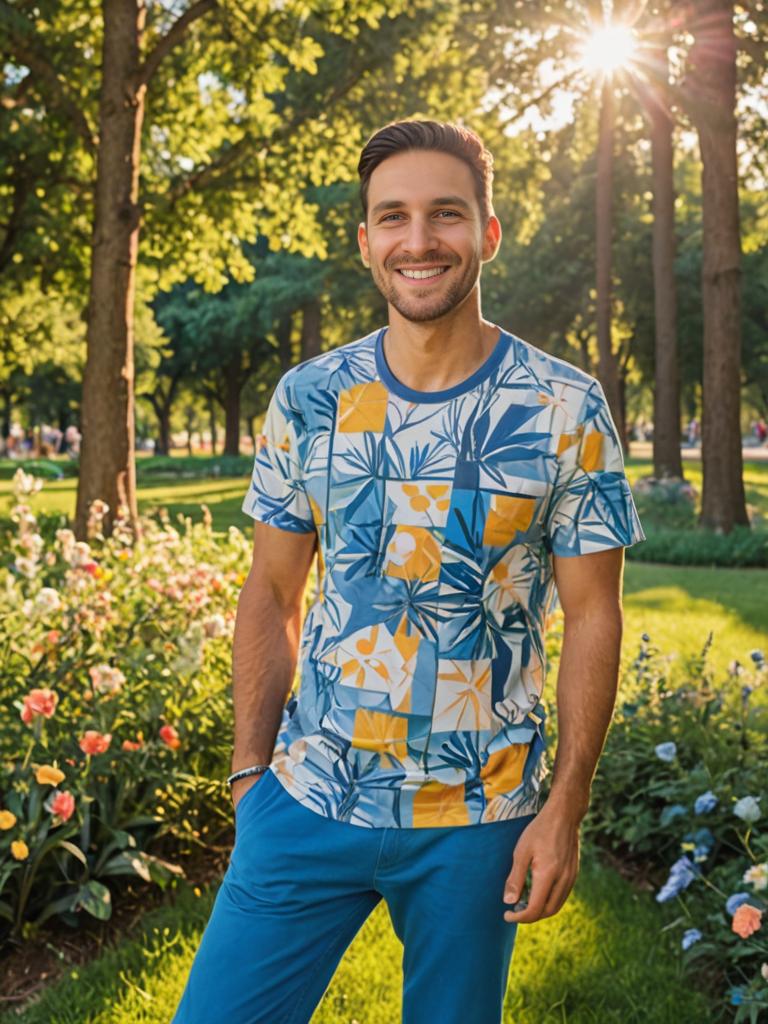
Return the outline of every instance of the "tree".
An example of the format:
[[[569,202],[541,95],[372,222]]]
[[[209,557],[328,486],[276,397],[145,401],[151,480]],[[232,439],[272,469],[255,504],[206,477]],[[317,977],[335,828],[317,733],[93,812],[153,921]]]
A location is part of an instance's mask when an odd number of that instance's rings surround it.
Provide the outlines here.
[[[694,37],[686,80],[690,110],[699,138],[702,166],[703,244],[702,295],[704,323],[703,356],[702,459],[703,479],[701,523],[720,532],[729,532],[735,524],[749,525],[744,492],[740,408],[741,315],[740,266],[741,261],[735,107],[736,95],[736,41],[733,28],[734,8],[730,0],[700,0],[691,24]]]

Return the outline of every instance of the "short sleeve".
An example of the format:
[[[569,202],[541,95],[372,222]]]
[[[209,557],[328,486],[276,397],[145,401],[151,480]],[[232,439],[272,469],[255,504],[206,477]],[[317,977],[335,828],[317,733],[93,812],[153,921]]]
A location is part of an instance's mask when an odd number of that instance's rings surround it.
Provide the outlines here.
[[[296,532],[309,532],[315,529],[311,508],[302,475],[300,452],[303,441],[303,423],[301,417],[288,403],[284,378],[281,378],[271,398],[261,432],[255,436],[256,448],[251,483],[241,507],[243,512],[255,519],[281,529]]]
[[[557,556],[572,556],[590,553],[621,546],[630,546],[645,538],[625,470],[621,445],[601,384],[595,380],[588,390],[573,430],[556,438],[558,470],[547,512],[546,527],[547,547]]]

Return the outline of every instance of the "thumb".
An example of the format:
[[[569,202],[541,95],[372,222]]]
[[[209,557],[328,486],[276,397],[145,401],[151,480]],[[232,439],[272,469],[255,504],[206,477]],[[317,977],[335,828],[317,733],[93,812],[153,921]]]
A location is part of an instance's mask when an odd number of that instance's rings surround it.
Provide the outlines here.
[[[504,898],[505,902],[514,902],[518,900],[523,890],[525,883],[531,858],[530,854],[518,844],[514,854],[512,867],[505,883]]]

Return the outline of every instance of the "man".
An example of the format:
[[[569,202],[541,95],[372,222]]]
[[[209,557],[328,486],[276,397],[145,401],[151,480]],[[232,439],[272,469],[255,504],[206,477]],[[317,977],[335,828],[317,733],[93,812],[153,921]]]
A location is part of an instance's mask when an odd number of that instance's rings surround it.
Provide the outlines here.
[[[255,771],[232,781],[236,823],[235,847],[176,1016],[174,1024],[298,1024],[309,1021],[349,943],[382,897],[404,948],[403,1020],[408,1024],[494,1024],[500,1020],[517,925],[554,915],[564,903],[579,871],[579,830],[615,700],[622,629],[623,547],[644,538],[624,472],[621,449],[599,382],[578,368],[549,355],[481,317],[479,271],[498,251],[502,229],[491,208],[491,157],[476,134],[452,124],[412,121],[389,124],[368,141],[359,163],[364,218],[357,234],[361,256],[388,305],[388,326],[292,368],[279,382],[268,409],[243,510],[255,518],[253,563],[239,601],[234,647],[235,736],[232,771]],[[559,737],[550,795],[539,808],[545,713],[540,700],[545,675],[544,626],[556,583],[566,621],[557,692]],[[304,584],[317,551],[319,591],[301,626]],[[301,687],[285,701],[299,659]],[[527,904],[521,899],[530,867],[532,878]]]

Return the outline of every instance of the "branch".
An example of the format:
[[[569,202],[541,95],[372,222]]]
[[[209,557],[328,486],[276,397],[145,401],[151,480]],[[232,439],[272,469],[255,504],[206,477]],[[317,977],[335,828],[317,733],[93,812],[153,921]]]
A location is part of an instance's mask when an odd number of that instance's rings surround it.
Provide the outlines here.
[[[166,55],[177,45],[182,42],[190,25],[204,16],[218,6],[218,0],[197,0],[197,2],[176,20],[165,34],[159,39],[138,70],[137,86],[146,85],[155,73]]]
[[[9,33],[13,47],[12,61],[20,63],[52,87],[52,100],[71,120],[78,133],[85,142],[91,152],[95,153],[99,141],[92,129],[84,112],[69,92],[64,82],[47,56],[34,47],[28,46],[26,40],[11,28]]]

